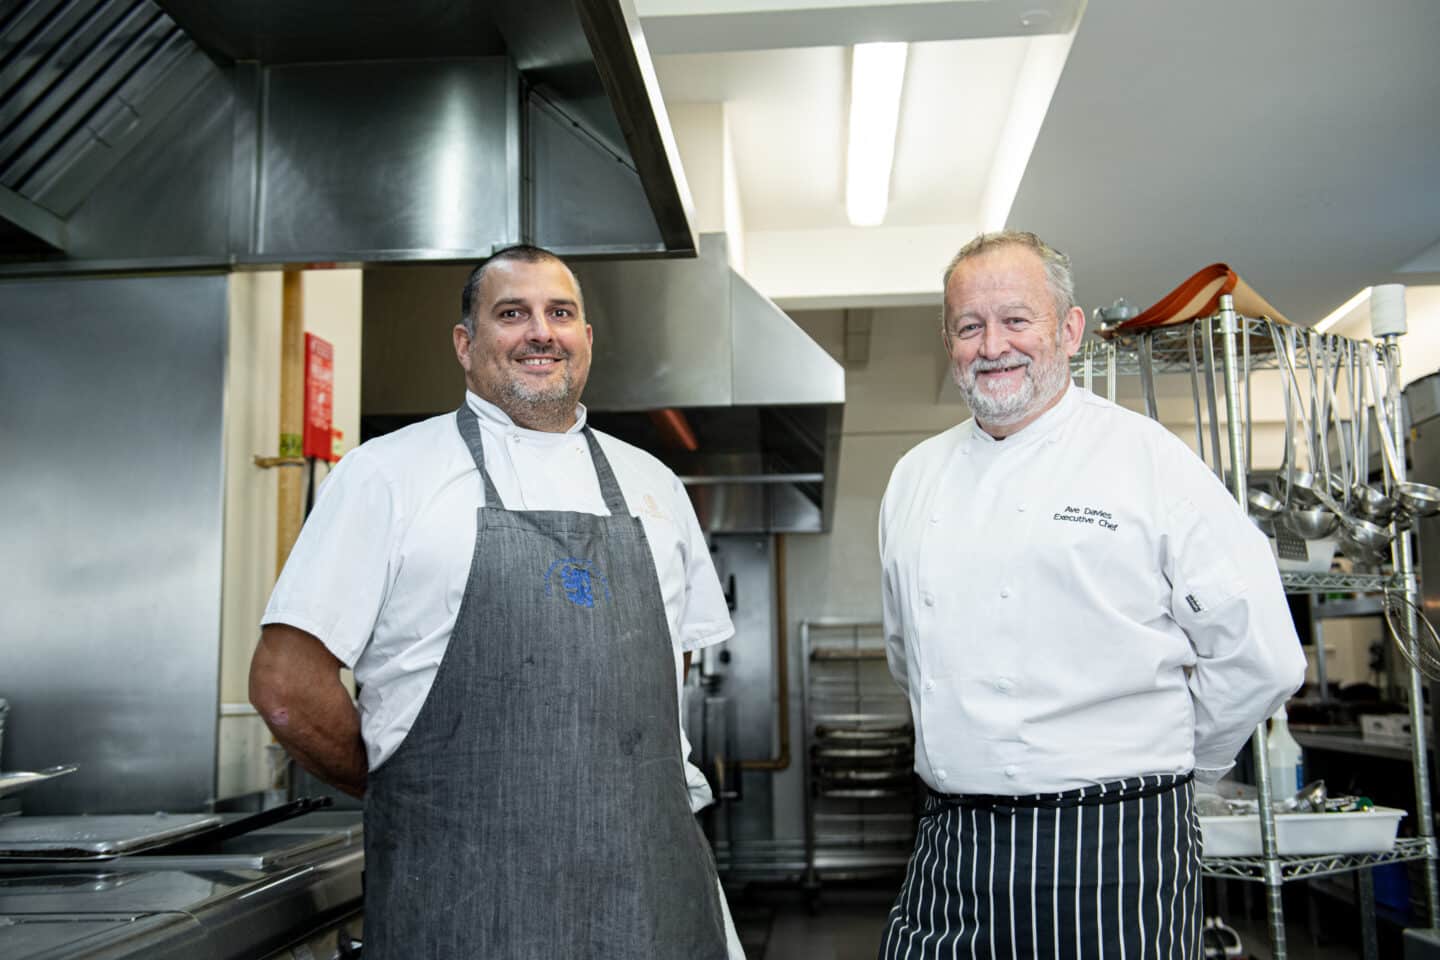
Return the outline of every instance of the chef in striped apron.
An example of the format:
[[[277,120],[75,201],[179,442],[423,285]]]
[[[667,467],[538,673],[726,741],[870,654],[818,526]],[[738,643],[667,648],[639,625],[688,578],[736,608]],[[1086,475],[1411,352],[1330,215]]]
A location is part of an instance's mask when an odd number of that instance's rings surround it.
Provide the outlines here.
[[[1163,426],[1071,384],[1068,363],[1081,344],[1085,314],[1075,305],[1068,259],[1032,234],[1009,232],[978,237],[958,253],[945,273],[942,339],[974,418],[918,445],[898,462],[882,502],[880,522],[884,622],[891,671],[909,696],[916,734],[915,767],[927,790],[912,860],[881,940],[880,958],[1199,958],[1199,831],[1192,804],[1194,781],[1218,781],[1252,730],[1303,682],[1304,661],[1268,544],[1205,464]]]

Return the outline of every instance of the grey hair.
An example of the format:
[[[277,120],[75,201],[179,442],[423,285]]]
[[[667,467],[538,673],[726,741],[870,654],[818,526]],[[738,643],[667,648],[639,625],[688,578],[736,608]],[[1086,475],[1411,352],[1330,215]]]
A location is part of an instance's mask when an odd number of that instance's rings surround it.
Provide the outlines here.
[[[1073,275],[1069,258],[1031,232],[1007,230],[980,234],[963,246],[947,265],[943,275],[942,290],[946,289],[955,270],[964,261],[1005,246],[1018,246],[1031,250],[1041,259],[1045,273],[1047,286],[1055,306],[1058,327],[1070,309],[1076,306]]]
[[[497,251],[471,271],[462,290],[461,305],[462,312],[461,323],[472,337],[475,331],[475,320],[474,311],[479,299],[479,292],[486,272],[491,265],[507,262],[522,262],[529,263],[554,262],[566,268],[575,284],[579,307],[583,316],[583,292],[578,279],[563,258],[544,248],[527,244],[517,244]]]

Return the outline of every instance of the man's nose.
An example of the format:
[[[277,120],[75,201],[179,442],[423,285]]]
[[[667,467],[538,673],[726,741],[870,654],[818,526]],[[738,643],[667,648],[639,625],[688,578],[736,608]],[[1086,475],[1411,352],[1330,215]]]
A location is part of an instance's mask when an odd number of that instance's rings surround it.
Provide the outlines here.
[[[988,359],[998,357],[1008,349],[1008,341],[1002,326],[998,323],[987,322],[983,326],[981,335],[980,354]]]
[[[549,318],[541,311],[533,313],[526,332],[528,341],[544,343],[552,342],[554,338]]]

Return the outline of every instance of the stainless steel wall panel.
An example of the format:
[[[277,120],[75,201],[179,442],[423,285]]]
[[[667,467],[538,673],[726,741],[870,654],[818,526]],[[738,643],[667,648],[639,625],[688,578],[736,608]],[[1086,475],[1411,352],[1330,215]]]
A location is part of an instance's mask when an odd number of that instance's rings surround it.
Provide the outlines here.
[[[727,405],[731,403],[729,277],[722,260],[716,263],[716,251],[703,245],[696,260],[636,261],[573,264],[584,293],[587,317],[595,329],[594,360],[585,396],[587,405],[597,410],[613,411]]]
[[[99,170],[105,175],[69,217],[69,254],[76,258],[104,258],[107,254],[133,260],[174,257],[206,257],[215,265],[226,263],[230,198],[232,95],[226,78],[197,50],[192,50],[182,71],[195,82],[183,91],[188,98],[179,108],[164,114],[153,135],[145,137],[114,166]],[[68,176],[56,188],[66,192],[79,186],[84,177]],[[180,88],[167,86],[166,97]]]
[[[736,607],[731,616],[737,632],[724,646],[730,655],[729,662],[720,666],[720,680],[712,693],[729,699],[728,721],[731,740],[724,755],[731,761],[771,758],[777,749],[776,705],[774,576],[771,538],[767,536],[713,536],[714,561],[724,583],[734,576]],[[768,841],[773,837],[772,774],[764,771],[731,771],[740,777],[741,800],[728,802],[721,810],[729,842]],[[706,731],[707,738],[713,743],[714,731]]]
[[[22,807],[30,813],[101,813],[201,809],[214,788],[218,688],[223,476],[221,427],[226,331],[226,279],[222,275],[0,282],[0,448],[8,452],[0,480],[0,580],[7,588],[0,614],[0,689],[12,708],[6,732],[7,764],[22,770],[75,761],[80,772],[25,792]]]
[[[161,5],[193,37],[220,61],[256,61],[267,64],[502,55],[506,48],[494,21],[504,3],[458,3],[448,0],[307,0],[301,4],[290,0],[161,0]],[[570,11],[560,10],[557,17],[563,21]]]
[[[627,154],[617,153],[583,123],[567,114],[564,107],[532,92],[526,103],[526,155],[529,172],[527,203],[530,214],[530,234],[535,243],[568,255],[611,255],[619,250],[665,252],[664,240],[658,228],[638,172]]]
[[[339,63],[269,68],[266,83],[258,254],[262,258],[342,252],[349,256],[392,251],[430,251],[430,259],[487,257],[495,245],[519,240],[508,232],[511,192],[520,186],[507,180],[507,126],[515,120],[507,102],[510,68],[504,57],[467,60]]]
[[[789,316],[782,313],[739,274],[731,271],[732,332],[735,358],[733,376],[734,402],[741,405],[843,404],[845,395],[845,369],[810,338]]]

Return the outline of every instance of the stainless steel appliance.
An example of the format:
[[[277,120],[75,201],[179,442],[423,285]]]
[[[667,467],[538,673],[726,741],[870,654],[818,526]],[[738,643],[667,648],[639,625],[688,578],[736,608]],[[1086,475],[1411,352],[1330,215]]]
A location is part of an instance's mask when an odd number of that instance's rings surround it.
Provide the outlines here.
[[[72,957],[93,960],[164,960],[201,956],[217,958],[315,957],[318,944],[330,945],[325,960],[341,955],[339,944],[360,938],[362,842],[358,813],[322,811],[219,840],[199,851],[175,853],[176,845],[206,829],[232,831],[250,821],[204,817],[170,817],[160,830],[155,823],[121,823],[113,818],[74,817],[48,822],[40,830],[64,846],[78,836],[102,832],[130,852],[82,850],[73,857],[39,861],[0,853],[0,954],[11,960]],[[158,842],[161,833],[171,834],[171,844]]]

